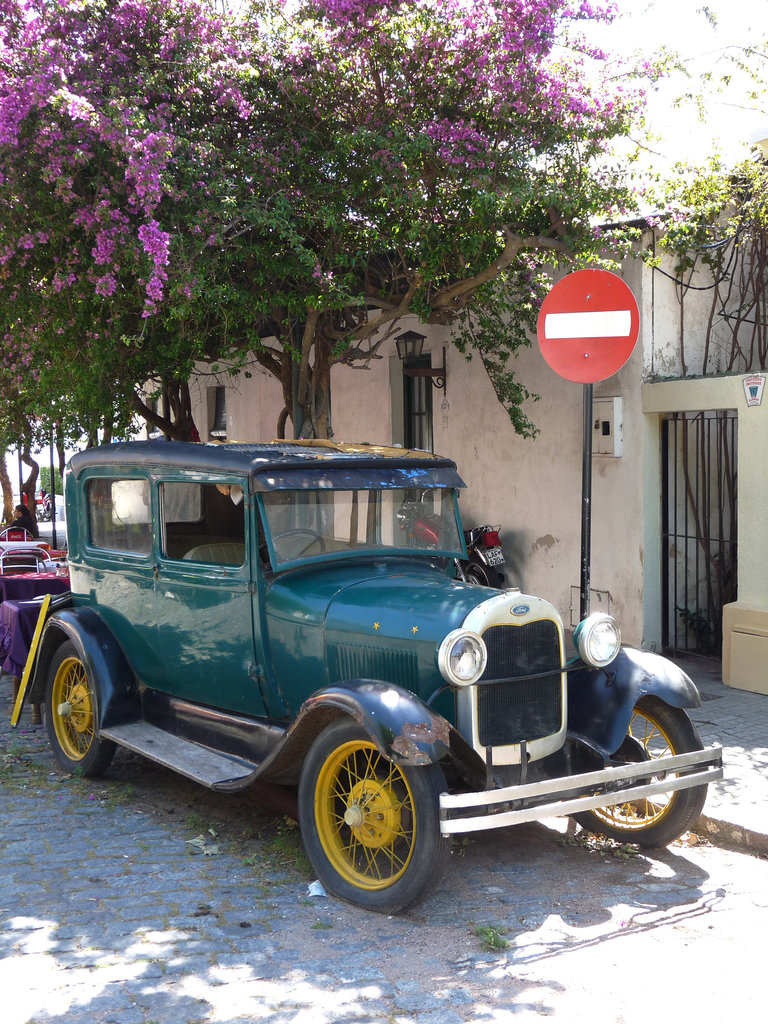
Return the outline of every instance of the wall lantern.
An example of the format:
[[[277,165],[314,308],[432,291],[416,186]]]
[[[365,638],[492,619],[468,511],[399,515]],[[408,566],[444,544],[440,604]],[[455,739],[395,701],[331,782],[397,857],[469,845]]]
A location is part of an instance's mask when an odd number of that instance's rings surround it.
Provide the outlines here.
[[[446,371],[446,349],[443,345],[443,362],[441,367],[415,367],[411,365],[413,361],[422,355],[425,336],[413,331],[407,331],[395,339],[398,355],[403,364],[403,374],[410,377],[418,377],[431,378],[433,386],[443,390],[444,396],[446,395],[447,376]]]

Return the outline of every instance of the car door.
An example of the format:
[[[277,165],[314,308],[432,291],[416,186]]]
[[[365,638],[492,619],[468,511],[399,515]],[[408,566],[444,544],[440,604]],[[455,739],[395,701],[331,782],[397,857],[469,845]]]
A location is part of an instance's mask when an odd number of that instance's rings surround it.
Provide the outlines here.
[[[151,482],[146,472],[132,468],[96,467],[83,474],[77,482],[79,500],[69,522],[70,544],[69,559],[71,588],[75,605],[93,607],[120,644],[138,678],[143,681],[156,672],[156,624],[154,594],[154,566],[151,494]]]
[[[159,548],[155,572],[156,648],[158,664],[154,685],[159,689],[195,703],[229,711],[259,716],[265,715],[253,640],[251,558],[252,540],[243,480],[158,479]]]

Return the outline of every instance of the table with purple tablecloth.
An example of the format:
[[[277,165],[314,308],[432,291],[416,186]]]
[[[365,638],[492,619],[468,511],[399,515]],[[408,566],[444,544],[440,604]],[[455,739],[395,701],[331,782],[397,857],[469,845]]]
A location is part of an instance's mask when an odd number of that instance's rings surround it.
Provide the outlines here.
[[[21,677],[23,673],[42,603],[41,599],[36,601],[4,601],[0,607],[0,665],[3,671],[13,676]]]
[[[17,695],[41,609],[43,597],[34,600],[26,601],[4,601],[0,606],[0,669],[13,677],[13,696],[15,701]],[[39,723],[41,719],[39,704],[32,704],[32,722]]]
[[[70,589],[70,581],[68,577],[58,575],[54,572],[49,573],[29,573],[0,575],[0,601],[27,601],[47,593],[54,595],[64,593]]]

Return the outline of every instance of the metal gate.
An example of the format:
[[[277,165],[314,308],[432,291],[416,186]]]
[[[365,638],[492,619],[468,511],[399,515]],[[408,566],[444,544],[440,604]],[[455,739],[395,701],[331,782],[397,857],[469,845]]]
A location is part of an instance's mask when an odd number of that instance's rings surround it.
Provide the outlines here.
[[[722,606],[736,599],[737,570],[736,515],[736,466],[737,416],[735,410],[674,413],[663,421],[662,434],[663,475],[662,640],[667,650],[719,655],[722,641]]]

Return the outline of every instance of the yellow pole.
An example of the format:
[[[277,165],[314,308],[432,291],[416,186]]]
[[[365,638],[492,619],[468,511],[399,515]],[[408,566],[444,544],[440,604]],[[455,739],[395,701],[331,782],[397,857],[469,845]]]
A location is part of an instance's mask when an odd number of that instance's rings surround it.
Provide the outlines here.
[[[20,715],[37,650],[42,631],[47,615],[51,599],[51,594],[45,594],[42,603],[25,666],[24,671],[12,713],[10,725],[16,727]]]

